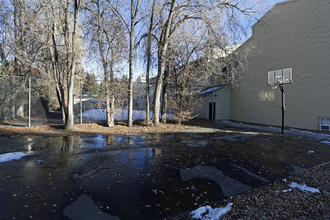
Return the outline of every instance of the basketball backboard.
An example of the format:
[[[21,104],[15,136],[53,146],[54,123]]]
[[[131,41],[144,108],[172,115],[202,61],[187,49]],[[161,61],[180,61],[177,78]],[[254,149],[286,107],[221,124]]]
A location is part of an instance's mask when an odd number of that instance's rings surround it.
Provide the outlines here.
[[[292,76],[292,68],[286,68],[288,69],[283,69],[279,70],[271,71],[268,72],[268,85],[273,87],[274,88],[278,87],[276,86],[278,85],[287,84],[291,84],[293,83]]]

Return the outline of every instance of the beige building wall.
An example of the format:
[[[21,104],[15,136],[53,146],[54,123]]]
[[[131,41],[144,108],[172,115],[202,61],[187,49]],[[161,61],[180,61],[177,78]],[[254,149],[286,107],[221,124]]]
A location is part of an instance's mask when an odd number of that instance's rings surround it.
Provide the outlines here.
[[[214,102],[216,102],[215,120],[229,120],[230,118],[230,100],[231,92],[229,86],[226,86],[222,88],[221,89],[214,92]],[[208,95],[200,98],[198,106],[195,109],[196,113],[199,118],[208,119],[209,119],[209,103],[212,102],[212,93]]]
[[[239,81],[240,85],[238,89],[232,92],[231,101],[231,120],[279,126],[281,125],[281,93],[279,88],[272,90],[267,84],[267,72],[278,69],[293,68],[293,85],[285,85],[286,99],[285,125],[291,127],[307,129],[319,129],[319,116],[325,116],[330,117],[330,0],[293,0],[275,5],[271,10],[254,25],[252,37],[245,43],[238,50],[253,46],[254,47],[247,60],[248,64],[247,70],[241,73]]]

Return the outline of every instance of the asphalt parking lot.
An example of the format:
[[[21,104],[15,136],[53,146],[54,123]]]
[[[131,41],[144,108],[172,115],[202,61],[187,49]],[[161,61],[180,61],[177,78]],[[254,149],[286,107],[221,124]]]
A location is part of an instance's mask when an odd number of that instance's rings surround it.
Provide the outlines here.
[[[260,129],[255,127],[242,127],[229,124],[210,129],[206,128],[193,131],[162,134],[124,135],[88,135],[57,137],[25,136],[6,135],[0,137],[0,155],[15,152],[21,152],[25,155],[19,159],[0,163],[0,219],[68,219],[96,218],[101,219],[157,219],[174,217],[186,213],[206,204],[211,204],[229,197],[295,174],[330,160],[328,135],[310,135],[293,131],[282,136],[277,131]]]

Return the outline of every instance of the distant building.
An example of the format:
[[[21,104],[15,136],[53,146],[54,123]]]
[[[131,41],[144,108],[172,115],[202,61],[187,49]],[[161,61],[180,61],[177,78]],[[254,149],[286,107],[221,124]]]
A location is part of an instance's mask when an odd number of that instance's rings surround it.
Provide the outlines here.
[[[136,83],[146,83],[146,77],[145,77],[142,75],[138,77],[136,81]],[[158,76],[150,76],[149,79],[149,83],[152,84],[156,83],[157,77]]]
[[[138,83],[146,83],[146,77],[142,77],[144,76],[142,75],[138,77],[136,81]]]
[[[222,49],[220,48],[214,49],[212,52],[212,59],[218,59],[223,58],[228,56],[232,53],[238,48],[242,45],[240,44],[236,44],[234,45],[228,46]]]
[[[218,85],[220,86],[211,87],[204,90],[199,94],[199,99],[200,99],[199,103],[200,104],[195,107],[195,114],[196,114],[198,118],[213,120],[230,120],[230,86],[224,85]]]

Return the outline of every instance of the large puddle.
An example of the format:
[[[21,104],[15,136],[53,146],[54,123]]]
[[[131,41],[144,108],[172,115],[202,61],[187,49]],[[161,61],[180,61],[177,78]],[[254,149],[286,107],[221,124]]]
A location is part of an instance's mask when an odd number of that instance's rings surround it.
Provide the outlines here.
[[[0,163],[0,219],[65,219],[69,217],[73,219],[89,218],[102,219],[158,219],[178,216],[204,205],[216,202],[230,196],[242,193],[251,189],[288,176],[330,160],[329,145],[321,140],[293,135],[279,136],[280,135],[233,131],[232,132],[202,133],[185,133],[138,135],[89,135],[60,137],[16,136],[0,137],[0,154],[12,152],[22,152],[28,155],[18,160]]]

